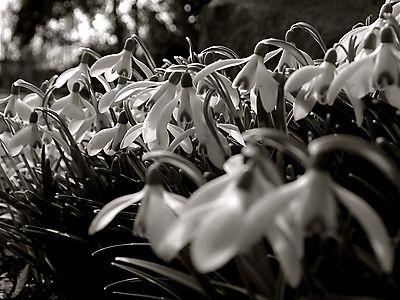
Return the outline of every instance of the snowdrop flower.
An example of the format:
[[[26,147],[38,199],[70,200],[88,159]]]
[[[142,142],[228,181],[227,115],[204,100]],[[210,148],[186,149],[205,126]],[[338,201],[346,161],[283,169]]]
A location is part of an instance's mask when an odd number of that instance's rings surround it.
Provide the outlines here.
[[[327,103],[333,103],[337,97],[342,88],[347,94],[355,112],[356,120],[358,125],[361,126],[363,121],[363,113],[364,107],[361,99],[368,94],[375,90],[372,83],[371,76],[367,76],[375,66],[373,60],[368,60],[363,64],[358,67],[355,71],[353,67],[357,61],[369,56],[376,48],[376,33],[370,33],[365,39],[363,48],[355,58],[355,61],[349,64],[343,64],[337,69],[338,73],[331,83],[327,93]],[[351,73],[348,73],[350,69]]]
[[[333,102],[328,102],[326,95],[331,82],[334,78],[336,69],[335,65],[336,59],[336,51],[333,49],[329,49],[325,55],[324,61],[318,66],[305,66],[295,71],[287,80],[284,87],[285,93],[289,93],[298,91],[295,99],[293,111],[295,120],[301,119],[307,116],[317,101],[322,104],[333,104]]]
[[[143,138],[145,143],[149,144],[157,140],[159,145],[163,144],[168,144],[168,134],[166,131],[166,124],[160,124],[163,123],[169,123],[172,113],[178,101],[172,103],[175,97],[177,86],[180,80],[181,74],[176,71],[169,76],[168,80],[158,87],[156,91],[147,103],[152,106],[143,123]],[[161,135],[163,134],[159,131],[164,131],[164,139]],[[160,141],[162,140],[166,141],[164,143]]]
[[[397,94],[400,92],[399,82],[400,78],[400,52],[394,44],[394,36],[391,27],[384,27],[381,31],[380,40],[380,45],[370,54],[366,55],[358,60],[353,62],[342,69],[333,82],[328,94],[328,99],[334,99],[342,88],[347,84],[348,92],[357,97],[362,97],[366,95],[370,92],[376,89],[384,92],[386,98],[391,105],[400,108],[400,99]]]
[[[90,84],[91,80],[89,74],[89,66],[88,68],[89,54],[85,52],[82,55],[80,63],[77,67],[72,68],[65,71],[58,77],[54,85],[57,88],[61,88],[66,82],[69,91],[72,91],[73,87],[76,82],[79,83],[79,90],[80,92],[86,83]]]
[[[369,25],[366,25],[354,28],[347,33],[339,40],[339,44],[343,45],[348,51],[349,41],[352,36],[356,38],[355,45],[357,53],[363,48],[363,44],[365,40],[365,37],[369,35],[370,33],[379,31],[386,23],[385,14],[392,14],[394,7],[396,15],[398,12],[399,5],[398,3],[393,6],[393,5],[389,3],[385,3],[381,8],[378,18],[374,22]],[[340,48],[338,48],[338,62],[343,62],[347,57],[346,53]]]
[[[368,203],[352,192],[335,183],[331,176],[326,171],[316,168],[311,168],[296,180],[292,182],[279,187],[263,196],[253,205],[249,208],[246,214],[247,238],[243,243],[250,245],[256,241],[262,236],[266,237],[270,244],[280,263],[286,279],[294,288],[300,283],[301,275],[301,261],[304,251],[304,239],[307,233],[316,231],[321,232],[334,233],[337,228],[337,209],[336,198],[354,216],[366,233],[380,265],[384,272],[391,272],[394,260],[394,255],[390,240],[384,224],[380,217]]]
[[[269,46],[259,41],[254,50],[254,53],[246,64],[234,79],[232,86],[238,88],[242,88],[246,90],[250,90],[254,98],[259,94],[263,108],[268,112],[271,112],[275,107],[277,102],[278,88],[278,82],[273,77],[273,73],[264,66],[264,58],[267,54],[269,50]]]
[[[156,254],[161,254],[163,249],[160,245],[163,237],[168,230],[170,226],[176,219],[186,201],[185,197],[166,191],[162,185],[162,180],[160,172],[156,167],[150,167],[146,177],[146,183],[143,189],[136,193],[123,196],[115,199],[102,208],[92,222],[89,228],[89,234],[93,234],[103,229],[123,210],[139,202],[141,202],[134,224],[134,234],[147,238],[150,241],[152,248]]]
[[[61,115],[69,120],[83,120],[88,117],[84,108],[85,107],[90,111],[94,111],[93,106],[86,100],[81,96],[79,92],[80,86],[78,82],[75,82],[69,95],[68,95],[57,100],[52,104],[50,108]]]
[[[108,109],[114,105],[115,105],[115,102],[116,96],[121,89],[125,87],[127,81],[126,77],[122,76],[121,75],[118,79],[118,83],[116,87],[106,92],[100,99],[98,103],[98,109],[100,113],[105,113]]]
[[[115,126],[111,128],[107,128],[99,131],[93,136],[87,145],[87,151],[90,156],[94,156],[103,150],[108,155],[112,155],[116,153],[120,148],[121,142],[124,136],[128,129],[128,119],[124,111],[119,115],[118,122]]]
[[[170,260],[177,256],[178,252],[190,243],[191,258],[196,269],[203,273],[213,271],[223,266],[243,248],[242,244],[245,225],[244,220],[245,212],[253,203],[257,199],[272,188],[272,184],[267,181],[256,164],[243,164],[242,155],[237,155],[228,160],[224,166],[228,173],[213,180],[200,187],[189,199],[187,203],[183,208],[179,217],[166,233],[164,240],[161,244],[163,252],[161,257],[166,260]]]
[[[181,80],[181,85],[182,89],[178,115],[178,124],[184,121],[189,123],[193,122],[195,130],[199,143],[199,150],[204,152],[203,154],[210,160],[213,165],[221,169],[226,158],[226,154],[230,155],[230,149],[227,141],[219,131],[217,132],[220,143],[222,145],[223,151],[221,148],[207,125],[203,112],[203,100],[195,93],[192,82],[192,79],[189,73],[183,73]]]
[[[300,63],[293,55],[290,50],[284,49],[283,48],[282,53],[277,66],[276,69],[279,72],[283,72],[286,68],[293,69],[298,69],[302,66]],[[286,33],[285,38],[286,42],[287,42],[295,46],[294,40],[295,36],[295,34],[293,30],[288,30]],[[313,65],[314,64],[312,58],[305,52],[299,49],[299,50],[307,61],[309,65]]]
[[[9,151],[12,156],[18,155],[24,148],[28,146],[33,149],[41,147],[43,142],[49,143],[52,139],[59,143],[62,148],[69,154],[70,150],[68,146],[58,131],[50,131],[43,128],[39,128],[37,122],[39,117],[37,112],[33,111],[30,115],[29,121],[29,125],[23,128],[16,133],[9,141],[7,146]],[[42,137],[42,132],[44,134]]]
[[[18,116],[22,121],[28,122],[29,120],[30,114],[33,110],[34,107],[29,106],[20,99],[20,91],[18,87],[13,84],[11,88],[11,94],[7,97],[0,100],[0,110],[4,111],[4,116],[14,118],[12,117]]]
[[[122,149],[128,147],[136,147],[135,141],[137,143],[141,143],[140,136],[142,136],[150,151],[151,150],[165,150],[169,147],[170,143],[170,134],[175,138],[177,138],[184,132],[182,128],[170,123],[171,117],[174,110],[177,104],[177,100],[175,99],[167,104],[164,108],[162,108],[157,117],[154,130],[155,130],[155,139],[150,141],[145,140],[144,135],[145,127],[144,123],[139,123],[131,127],[126,133],[122,141],[121,146]],[[179,144],[185,152],[189,154],[193,152],[193,147],[190,138],[186,136]]]
[[[127,78],[131,80],[132,74],[132,59],[138,67],[143,71],[147,78],[150,78],[153,74],[151,70],[143,63],[134,57],[132,53],[134,49],[134,41],[132,38],[128,38],[125,43],[124,48],[120,53],[116,54],[108,55],[99,59],[91,66],[90,71],[90,76],[96,77],[104,73],[107,80],[109,82],[113,81],[118,78],[118,76],[125,73]]]

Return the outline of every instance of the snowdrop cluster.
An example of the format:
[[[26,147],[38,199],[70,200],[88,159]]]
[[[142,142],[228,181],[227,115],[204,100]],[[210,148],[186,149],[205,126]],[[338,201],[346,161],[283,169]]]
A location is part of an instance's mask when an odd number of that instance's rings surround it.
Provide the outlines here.
[[[332,158],[336,152],[362,157],[381,171],[397,189],[400,174],[396,163],[372,142],[378,137],[372,132],[359,138],[354,133],[371,131],[371,98],[390,112],[400,109],[400,61],[398,12],[400,5],[387,2],[375,22],[353,29],[323,54],[323,59],[314,59],[294,42],[294,37],[303,23],[289,29],[284,40],[269,38],[259,41],[250,57],[240,58],[230,49],[218,46],[195,53],[191,47],[189,58],[177,57],[175,62],[168,62],[158,68],[136,57],[136,38],[129,37],[120,53],[99,57],[90,52],[83,53],[79,65],[51,79],[40,88],[21,80],[15,82],[8,97],[0,100],[2,139],[5,145],[2,155],[8,155],[18,161],[23,154],[37,164],[37,150],[51,145],[65,163],[79,159],[89,172],[96,172],[89,164],[95,158],[104,163],[131,155],[146,162],[138,172],[143,185],[137,192],[115,198],[100,209],[90,225],[89,233],[94,234],[112,224],[122,211],[134,207],[137,211],[132,232],[149,241],[154,252],[167,262],[180,257],[183,251],[189,249],[192,264],[198,273],[214,272],[237,258],[251,253],[256,246],[268,244],[288,284],[295,289],[302,284],[307,239],[313,235],[339,239],[340,220],[346,212],[360,226],[381,271],[389,275],[394,267],[395,256],[390,234],[375,207],[350,187],[344,185],[330,165],[333,161],[338,169],[345,164],[341,158]],[[347,136],[331,135],[329,141],[322,135],[343,133],[340,121],[353,126]],[[206,58],[213,50],[219,59],[211,62]],[[398,132],[387,130],[395,145]],[[307,30],[317,37],[316,29],[308,25]],[[22,89],[27,89],[30,93],[21,99]],[[182,178],[191,179],[192,184],[181,183]],[[156,162],[150,164],[148,158],[154,155]]]

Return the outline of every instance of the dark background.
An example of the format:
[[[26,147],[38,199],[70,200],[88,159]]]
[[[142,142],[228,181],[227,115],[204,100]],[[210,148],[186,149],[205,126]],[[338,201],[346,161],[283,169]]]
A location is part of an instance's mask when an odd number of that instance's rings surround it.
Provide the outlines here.
[[[163,58],[172,59],[174,55],[188,56],[185,35],[191,38],[197,51],[211,45],[224,45],[233,49],[241,56],[249,55],[257,42],[262,39],[270,37],[283,38],[286,30],[297,21],[309,22],[319,30],[328,46],[335,42],[356,23],[363,22],[371,14],[375,20],[384,1],[340,0],[335,1],[315,0],[279,1],[257,0],[93,0],[86,1],[76,0],[63,1],[36,0],[1,0],[0,9],[0,91],[7,92],[12,82],[20,77],[38,85],[46,79],[78,63],[80,54],[79,46],[89,47],[103,54],[120,51],[126,38],[133,33],[139,34],[145,41],[159,66]],[[316,44],[306,34],[300,33],[298,45],[316,58],[322,55]],[[141,57],[140,51],[137,55]]]

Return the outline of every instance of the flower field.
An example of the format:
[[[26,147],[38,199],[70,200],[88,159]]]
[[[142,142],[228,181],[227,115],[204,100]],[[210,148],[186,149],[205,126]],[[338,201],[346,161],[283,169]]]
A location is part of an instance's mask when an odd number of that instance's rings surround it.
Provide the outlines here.
[[[310,299],[400,299],[400,293],[400,62],[400,4],[387,0],[376,19],[357,24],[334,45],[326,45],[320,33],[310,23],[298,22],[289,27],[284,40],[268,37],[258,42],[248,57],[239,57],[233,49],[218,45],[198,50],[187,37],[187,54],[157,65],[142,39],[137,34],[127,38],[121,52],[100,56],[95,49],[83,48],[80,63],[37,86],[19,78],[0,101],[0,299]],[[314,58],[295,41],[298,34],[305,34],[323,54]],[[143,53],[142,57],[135,57],[136,48]]]

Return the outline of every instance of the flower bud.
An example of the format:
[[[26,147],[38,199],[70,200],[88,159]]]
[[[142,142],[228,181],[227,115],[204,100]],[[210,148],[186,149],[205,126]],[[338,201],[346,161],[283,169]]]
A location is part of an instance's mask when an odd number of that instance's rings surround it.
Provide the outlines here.
[[[269,45],[265,44],[266,43],[259,42],[256,46],[254,50],[254,54],[258,55],[259,56],[264,57],[269,51]]]
[[[375,33],[371,32],[371,33],[367,35],[364,41],[364,45],[363,48],[365,49],[374,50],[376,48],[377,38]]]
[[[76,93],[79,92],[80,86],[81,85],[77,82],[76,81],[73,85],[72,92]]]
[[[393,33],[390,27],[386,26],[381,31],[381,36],[380,34],[381,39],[381,43],[393,43],[394,41]]]
[[[179,72],[171,72],[173,73],[169,74],[168,81],[173,84],[175,85],[179,85],[178,84],[181,79],[181,73]]]
[[[127,82],[127,78],[123,76],[120,76],[118,79],[118,85],[125,85]]]
[[[393,8],[391,3],[385,3],[381,8],[379,15],[380,18],[383,18],[385,13],[391,14],[393,12]]]
[[[285,35],[285,41],[289,43],[294,43],[295,41],[295,34],[293,30],[288,30]]]
[[[160,170],[159,169],[159,164],[150,166],[147,173],[145,181],[146,185],[161,185],[163,181],[162,178],[162,174]]]
[[[237,187],[240,189],[247,191],[250,190],[251,187],[253,182],[254,182],[254,175],[251,169],[249,168],[250,169],[246,169],[241,175],[237,183]]]
[[[337,53],[335,49],[332,48],[328,50],[325,55],[324,60],[325,61],[330,63],[335,64],[337,59]]]
[[[90,57],[89,53],[85,52],[84,52],[81,57],[81,61],[79,61],[83,64],[88,64],[89,60],[89,55]]]
[[[193,83],[192,84],[192,79],[189,73],[186,72],[182,74],[181,80],[181,84],[182,88],[185,88],[192,87]]]
[[[128,122],[128,120],[127,115],[125,111],[122,111],[119,116],[118,121],[119,124],[127,124]]]
[[[20,90],[21,89],[17,86],[13,84],[12,83],[11,90],[11,94],[14,95],[18,95]]]
[[[135,42],[134,41],[132,38],[128,38],[125,43],[124,47],[124,51],[125,50],[132,52],[133,51]]]
[[[37,112],[33,111],[34,112],[31,112],[29,119],[29,123],[37,123],[38,119],[38,115]]]

